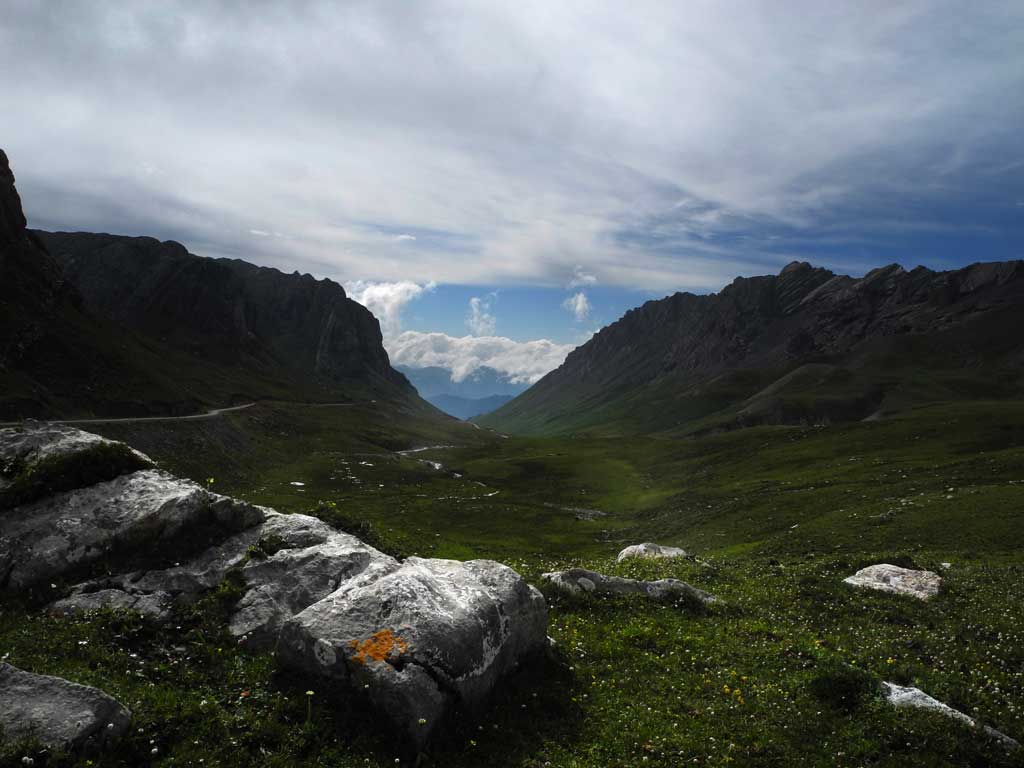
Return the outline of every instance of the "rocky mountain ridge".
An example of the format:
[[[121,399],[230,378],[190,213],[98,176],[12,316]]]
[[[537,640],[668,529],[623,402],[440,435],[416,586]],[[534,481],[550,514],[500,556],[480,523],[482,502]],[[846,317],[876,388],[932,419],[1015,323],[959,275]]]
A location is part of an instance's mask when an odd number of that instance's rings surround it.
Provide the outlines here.
[[[246,367],[273,375],[283,369],[298,378],[315,377],[326,386],[349,377],[371,377],[397,387],[408,388],[404,378],[390,367],[378,323],[369,310],[348,298],[339,283],[255,265],[236,259],[211,259],[190,254],[179,242],[104,234],[37,232],[40,239],[61,266],[65,276],[80,291],[88,310],[146,336],[185,350],[201,359],[237,367]]]
[[[123,416],[194,413],[202,409],[265,398],[314,402],[381,399],[426,409],[404,377],[391,368],[376,319],[332,281],[260,267],[239,260],[211,259],[191,255],[180,243],[90,233],[45,233],[29,230],[7,156],[0,154],[0,420],[49,416]]]
[[[803,262],[792,262],[777,275],[737,279],[716,295],[680,293],[635,308],[568,355],[567,361],[524,394],[480,422],[507,431],[554,432],[614,423],[622,430],[626,410],[640,420],[640,428],[673,426],[727,412],[736,424],[863,418],[893,400],[920,402],[966,396],[1003,397],[1023,394],[1024,342],[1011,330],[1024,322],[1024,261],[975,264],[956,271],[935,272],[921,266],[908,272],[897,264],[879,268],[860,278],[839,275]],[[937,375],[927,387],[913,380],[931,371]]]

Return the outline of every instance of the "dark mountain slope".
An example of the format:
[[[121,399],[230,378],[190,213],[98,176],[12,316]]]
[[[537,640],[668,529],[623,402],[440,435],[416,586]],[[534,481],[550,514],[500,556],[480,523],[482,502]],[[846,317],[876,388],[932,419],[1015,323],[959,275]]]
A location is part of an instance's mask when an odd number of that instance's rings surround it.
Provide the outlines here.
[[[377,321],[367,309],[347,298],[341,286],[329,280],[317,280],[309,275],[289,274],[237,260],[203,258],[189,253],[181,244],[146,238],[84,233],[37,233],[61,265],[68,280],[80,290],[89,309],[150,338],[214,364],[244,369],[269,378],[293,382],[300,390],[329,392],[336,386],[354,381],[388,389],[413,392],[405,378],[390,367]]]
[[[59,266],[36,235],[26,229],[26,221],[6,154],[0,149],[0,420],[67,413],[87,414],[108,406],[121,413],[141,410],[132,406],[133,392],[147,392],[152,405],[168,411],[196,406],[173,382],[161,375],[162,361],[113,326],[85,313],[80,294],[65,280]]]
[[[760,423],[787,423],[861,419],[923,402],[965,399],[1021,397],[1024,385],[1024,262],[977,264],[952,272],[936,272],[920,267],[908,272],[896,265],[877,269],[858,280],[794,261],[778,275],[738,279],[717,294],[703,296],[681,293],[633,309],[569,355],[564,364],[503,408],[478,420],[482,424],[510,432],[549,433],[583,430],[609,433],[721,428]]]
[[[207,259],[191,255],[179,244],[150,239],[79,233],[54,235],[29,231],[6,156],[0,151],[0,420],[38,416],[179,414],[261,398],[313,401],[377,399],[429,410],[402,375],[391,369],[376,319],[366,309],[347,298],[340,285],[308,276],[290,275],[238,261]]]

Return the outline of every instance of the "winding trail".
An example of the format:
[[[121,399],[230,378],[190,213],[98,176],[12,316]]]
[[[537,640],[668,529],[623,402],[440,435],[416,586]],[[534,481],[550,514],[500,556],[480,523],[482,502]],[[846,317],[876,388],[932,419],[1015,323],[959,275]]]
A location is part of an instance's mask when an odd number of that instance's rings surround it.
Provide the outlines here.
[[[21,426],[30,421],[46,424],[99,424],[178,421],[201,420],[215,418],[229,412],[240,411],[255,406],[257,402],[251,402],[240,405],[210,410],[204,413],[181,416],[160,416],[74,419],[29,420],[6,422],[0,422],[0,428]],[[290,403],[296,405],[315,407],[349,407],[359,405],[358,401],[340,403]]]

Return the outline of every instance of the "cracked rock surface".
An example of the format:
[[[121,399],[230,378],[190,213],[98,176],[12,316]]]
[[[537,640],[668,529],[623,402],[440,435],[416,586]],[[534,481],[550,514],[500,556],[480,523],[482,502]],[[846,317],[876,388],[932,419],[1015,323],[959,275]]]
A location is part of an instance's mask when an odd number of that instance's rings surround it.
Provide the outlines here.
[[[889,564],[877,564],[862,569],[853,575],[844,579],[844,583],[860,588],[865,588],[897,594],[907,595],[926,600],[938,594],[942,581],[941,576],[931,571],[913,570]]]
[[[684,549],[676,547],[665,546],[650,542],[646,542],[640,544],[632,545],[625,548],[617,555],[616,561],[621,562],[628,559],[635,558],[670,559],[673,558],[690,558],[690,556]]]
[[[547,612],[543,596],[510,568],[490,560],[458,561],[414,558],[401,562],[311,516],[279,513],[210,492],[199,485],[155,469],[142,469],[54,494],[0,513],[0,591],[29,594],[37,587],[79,582],[46,609],[56,616],[85,613],[103,608],[139,612],[160,621],[172,618],[176,604],[193,601],[230,578],[242,594],[229,619],[229,630],[252,647],[275,647],[284,667],[332,682],[338,689],[364,693],[393,733],[420,747],[455,709],[483,703],[500,679],[547,645]],[[33,436],[31,428],[0,431],[0,456],[7,438],[25,445],[56,445],[83,452],[110,441],[65,427],[55,431],[43,424],[43,434]]]

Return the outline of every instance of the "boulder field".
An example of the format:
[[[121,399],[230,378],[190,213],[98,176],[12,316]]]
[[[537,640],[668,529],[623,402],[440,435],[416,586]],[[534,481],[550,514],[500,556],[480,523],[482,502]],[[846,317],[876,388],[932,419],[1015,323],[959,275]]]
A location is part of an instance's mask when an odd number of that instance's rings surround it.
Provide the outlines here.
[[[6,485],[48,487],[46,472],[60,472],[62,490],[0,512],[0,591],[37,599],[65,584],[64,595],[44,607],[57,616],[105,608],[133,610],[160,620],[170,619],[177,605],[194,600],[232,577],[243,592],[230,617],[228,630],[251,648],[275,648],[284,668],[326,680],[341,695],[350,690],[366,696],[395,734],[420,748],[455,710],[483,703],[501,678],[547,647],[547,608],[542,595],[510,568],[490,560],[395,559],[311,516],[281,513],[221,495],[153,467],[151,462],[131,451],[109,452],[110,442],[66,426],[43,424],[0,430],[0,456]],[[99,447],[107,451],[103,463],[89,462],[88,455]],[[0,728],[17,718],[16,708],[0,715]],[[73,483],[67,482],[69,465],[77,468]],[[123,474],[110,465],[123,459]]]

